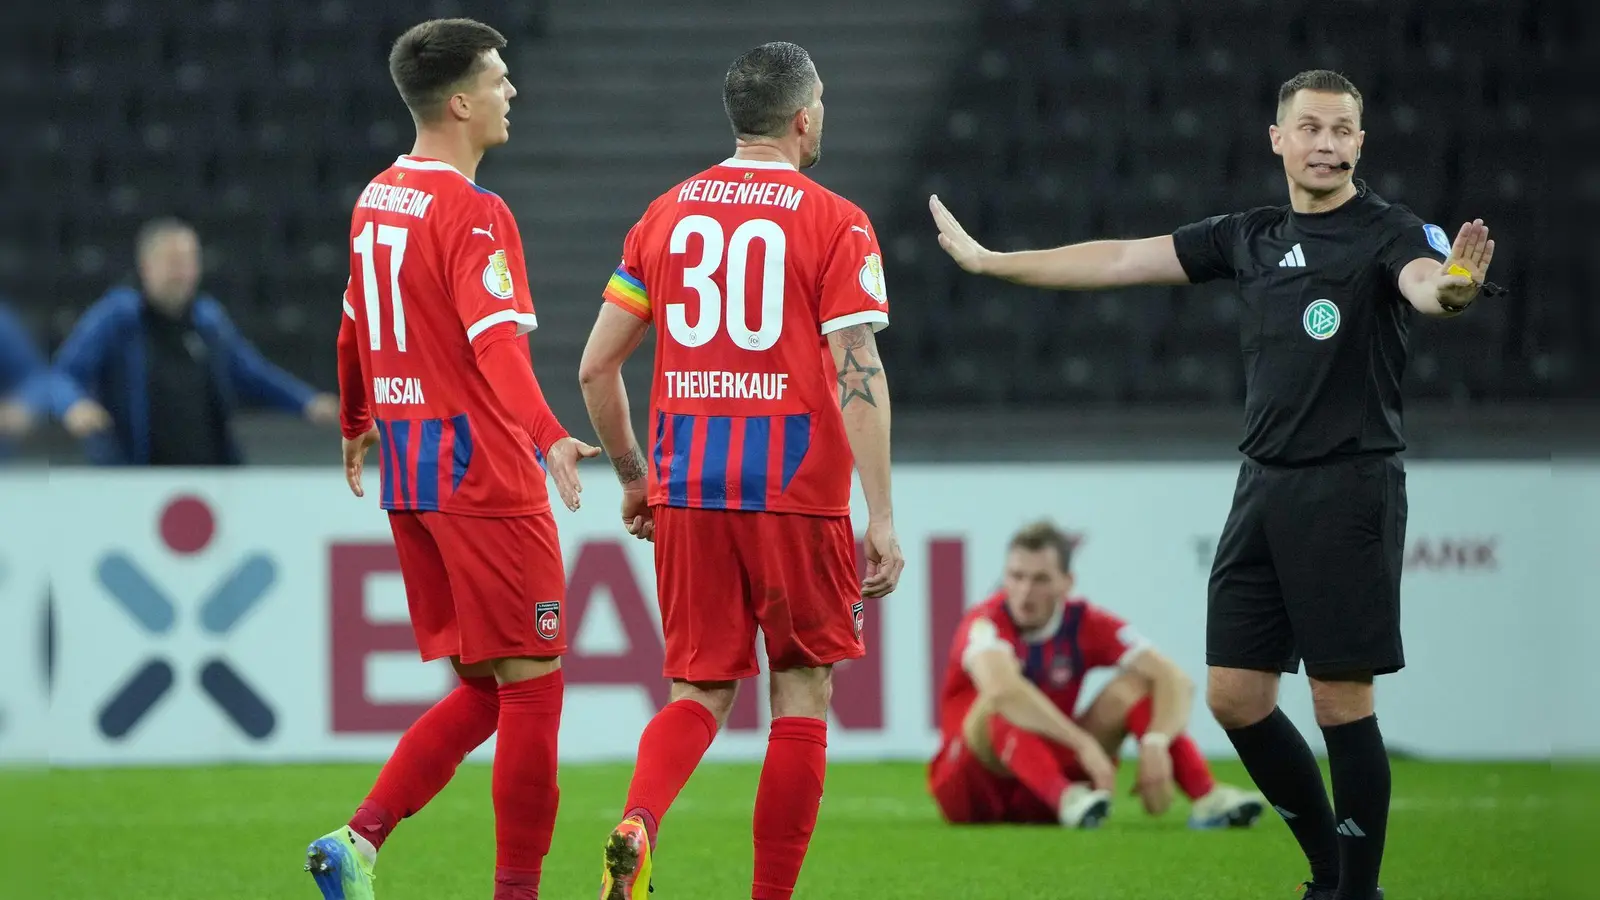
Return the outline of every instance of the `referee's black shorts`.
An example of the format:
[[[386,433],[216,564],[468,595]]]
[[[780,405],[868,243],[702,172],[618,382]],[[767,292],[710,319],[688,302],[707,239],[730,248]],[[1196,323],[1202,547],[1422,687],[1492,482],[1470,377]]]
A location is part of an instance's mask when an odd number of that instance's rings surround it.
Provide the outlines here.
[[[1347,458],[1304,467],[1270,467],[1246,460],[1239,473],[1233,504],[1217,549],[1209,586],[1207,629],[1207,663],[1212,666],[1296,673],[1303,658],[1309,676],[1322,677],[1365,671],[1384,675],[1404,668],[1400,621],[1400,587],[1407,508],[1404,465],[1396,455]]]

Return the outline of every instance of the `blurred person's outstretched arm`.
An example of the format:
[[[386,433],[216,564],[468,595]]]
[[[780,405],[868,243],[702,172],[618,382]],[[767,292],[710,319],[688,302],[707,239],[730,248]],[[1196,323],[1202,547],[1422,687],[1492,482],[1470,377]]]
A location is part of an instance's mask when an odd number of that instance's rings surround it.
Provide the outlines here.
[[[20,436],[31,430],[35,421],[49,409],[47,388],[48,384],[48,367],[37,347],[20,322],[4,305],[0,305],[0,437]]]
[[[213,299],[206,297],[196,302],[196,324],[213,331],[225,348],[227,372],[240,397],[247,402],[304,416],[320,423],[330,423],[337,420],[339,402],[333,396],[321,393],[264,357],[252,343],[239,333],[220,305]]]
[[[111,415],[90,392],[100,379],[108,352],[120,335],[130,290],[117,289],[108,294],[84,313],[57,351],[49,372],[41,384],[36,385],[40,399],[46,399],[51,412],[73,436],[82,439],[109,429],[112,424]]]

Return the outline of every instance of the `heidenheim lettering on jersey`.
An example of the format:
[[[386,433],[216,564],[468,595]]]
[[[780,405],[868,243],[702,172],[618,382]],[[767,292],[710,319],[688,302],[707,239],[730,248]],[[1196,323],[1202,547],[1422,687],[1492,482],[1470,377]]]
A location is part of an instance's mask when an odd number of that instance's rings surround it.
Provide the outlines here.
[[[378,183],[368,184],[357,202],[358,207],[413,216],[420,219],[425,217],[435,198],[432,194],[412,188]]]
[[[678,195],[678,202],[692,201],[714,203],[777,206],[793,211],[798,209],[805,192],[788,185],[772,182],[739,182],[711,179],[695,179],[684,184]]]

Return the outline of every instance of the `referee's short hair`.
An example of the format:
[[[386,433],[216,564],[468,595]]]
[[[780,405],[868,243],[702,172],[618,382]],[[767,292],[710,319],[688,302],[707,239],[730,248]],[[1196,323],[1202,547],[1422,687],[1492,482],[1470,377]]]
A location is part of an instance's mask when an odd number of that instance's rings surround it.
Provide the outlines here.
[[[1077,542],[1074,536],[1070,535],[1046,519],[1027,524],[1013,535],[1008,546],[1008,550],[1021,550],[1029,552],[1036,552],[1052,548],[1056,551],[1061,572],[1070,572],[1073,552]]]
[[[1358,116],[1364,112],[1364,102],[1360,92],[1351,80],[1337,72],[1325,69],[1315,69],[1300,72],[1282,84],[1278,93],[1277,120],[1281,123],[1284,110],[1295,95],[1302,90],[1350,95],[1356,103]]]

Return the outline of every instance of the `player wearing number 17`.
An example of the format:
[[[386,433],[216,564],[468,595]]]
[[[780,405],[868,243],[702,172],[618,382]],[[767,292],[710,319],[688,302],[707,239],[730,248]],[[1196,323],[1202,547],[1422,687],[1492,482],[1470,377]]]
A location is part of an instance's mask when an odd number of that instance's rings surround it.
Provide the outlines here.
[[[873,334],[889,323],[877,235],[860,209],[800,173],[820,157],[823,87],[806,51],[790,43],[769,43],[740,56],[726,74],[723,102],[737,140],[735,155],[663,193],[629,232],[582,362],[580,377],[591,420],[624,488],[622,518],[630,533],[653,542],[672,701],[644,729],[622,819],[607,841],[601,895],[604,900],[642,900],[647,896],[658,824],[729,714],[740,681],[758,674],[755,637],[760,626],[770,667],[772,726],[754,808],[754,899],[790,898],[814,828],[823,786],[831,665],[862,656],[863,599],[892,592],[903,564],[892,524],[889,460],[889,398]],[[620,369],[652,323],[657,326],[647,455],[634,439]],[[852,459],[868,506],[866,583],[859,581],[850,512]]]
[[[448,782],[464,756],[498,731],[492,778],[497,850],[495,900],[536,900],[542,860],[549,850],[557,804],[556,741],[564,691],[559,659],[565,649],[563,563],[545,485],[546,465],[568,508],[577,509],[577,459],[599,452],[569,437],[548,408],[532,370],[526,334],[536,327],[517,225],[504,201],[473,181],[485,149],[507,141],[509,101],[516,95],[499,52],[506,42],[496,30],[468,19],[423,22],[399,37],[390,55],[390,72],[417,125],[415,146],[363,189],[352,216],[350,274],[338,347],[345,461],[350,490],[361,497],[364,454],[376,442],[381,460],[381,504],[388,512],[416,639],[424,660],[449,658],[460,678],[458,686],[409,728],[348,825],[311,844],[307,865],[327,900],[370,899],[377,851],[400,820],[415,814]]]

